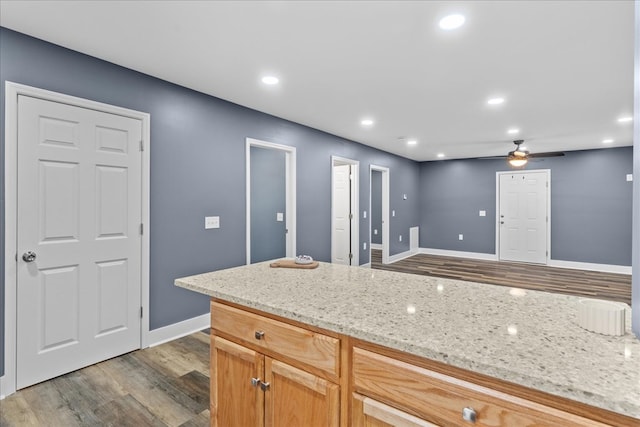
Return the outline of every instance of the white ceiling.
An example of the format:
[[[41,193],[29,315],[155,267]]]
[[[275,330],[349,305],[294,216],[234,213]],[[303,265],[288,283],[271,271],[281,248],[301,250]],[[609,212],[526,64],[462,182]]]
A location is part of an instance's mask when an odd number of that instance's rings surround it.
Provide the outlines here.
[[[500,155],[514,148],[510,140],[522,138],[532,152],[603,148],[602,139],[614,139],[612,146],[631,146],[633,123],[619,124],[617,118],[633,114],[633,1],[287,1],[0,1],[0,25],[223,99],[416,160],[434,160],[441,151],[448,159]],[[466,15],[466,25],[448,33],[438,28],[439,18],[454,12]],[[267,73],[281,78],[278,87],[266,87],[259,79]],[[486,100],[497,95],[506,98],[501,106],[488,106]],[[365,116],[376,120],[369,129],[359,124]],[[522,130],[515,138],[505,132],[512,126]],[[416,138],[419,144],[410,147],[401,138]]]

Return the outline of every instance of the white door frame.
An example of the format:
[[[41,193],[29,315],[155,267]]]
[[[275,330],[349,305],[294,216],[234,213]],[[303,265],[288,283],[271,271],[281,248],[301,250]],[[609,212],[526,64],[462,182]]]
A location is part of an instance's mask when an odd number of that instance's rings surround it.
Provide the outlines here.
[[[140,348],[148,347],[149,335],[149,221],[150,137],[150,114],[19,84],[7,81],[5,85],[5,258],[5,273],[4,277],[5,287],[5,347],[4,354],[5,374],[0,379],[0,397],[10,395],[16,391],[16,363],[17,339],[16,335],[17,303],[17,199],[18,105],[18,96],[23,95],[136,119],[142,122],[142,200],[142,218],[143,230],[141,254],[141,303],[143,311],[141,326]]]
[[[334,188],[333,171],[333,167],[339,165],[352,165],[350,182],[351,188],[351,197],[352,217],[350,221],[351,235],[351,245],[350,249],[352,256],[350,265],[355,266],[360,266],[359,257],[359,161],[337,156],[331,156],[331,218],[331,252],[333,255],[335,242],[334,235],[334,217],[333,194]]]
[[[388,167],[374,165],[370,165],[369,181],[370,183],[369,190],[369,212],[371,212],[371,175],[372,171],[378,171],[382,173],[382,264],[389,264],[389,223],[390,199],[389,195],[390,191],[390,171]],[[370,234],[371,226],[371,215],[369,215],[369,248],[371,245],[371,238]],[[369,252],[369,263],[371,263],[371,249]]]
[[[247,137],[246,140],[246,265],[251,264],[251,207],[250,203],[251,177],[250,147],[257,147],[280,150],[285,152],[285,200],[286,209],[285,216],[285,226],[287,231],[286,238],[286,257],[292,258],[296,256],[296,152],[295,147],[259,140]]]
[[[545,173],[548,185],[547,190],[547,196],[546,205],[547,209],[546,214],[547,218],[546,247],[547,256],[546,257],[545,265],[548,265],[551,258],[551,169],[538,169],[536,170],[501,171],[496,172],[496,219],[495,226],[496,232],[495,237],[496,259],[500,262],[500,175],[507,175],[531,173]]]

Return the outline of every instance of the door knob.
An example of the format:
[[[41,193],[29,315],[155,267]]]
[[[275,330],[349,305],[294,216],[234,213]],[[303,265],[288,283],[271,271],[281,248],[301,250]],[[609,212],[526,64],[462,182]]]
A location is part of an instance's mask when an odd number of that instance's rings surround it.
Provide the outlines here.
[[[36,253],[32,251],[27,251],[22,255],[22,259],[26,262],[28,263],[33,262],[36,258]]]

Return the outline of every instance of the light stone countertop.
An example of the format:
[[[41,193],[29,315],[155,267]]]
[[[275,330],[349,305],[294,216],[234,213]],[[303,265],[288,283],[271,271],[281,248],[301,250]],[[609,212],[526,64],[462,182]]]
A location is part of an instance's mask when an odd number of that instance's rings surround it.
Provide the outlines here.
[[[602,335],[587,331],[577,325],[578,297],[483,284],[324,263],[314,270],[271,268],[267,262],[176,279],[177,286],[276,315],[522,385],[640,419],[640,341],[631,333],[631,309],[627,305],[627,334],[617,337]]]

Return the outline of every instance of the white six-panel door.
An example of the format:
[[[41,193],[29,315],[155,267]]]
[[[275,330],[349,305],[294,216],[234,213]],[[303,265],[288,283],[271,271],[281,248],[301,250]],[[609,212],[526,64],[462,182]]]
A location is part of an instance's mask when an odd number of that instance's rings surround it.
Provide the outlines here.
[[[141,252],[142,248],[141,225],[142,158],[139,146],[142,136],[142,124],[140,120],[20,95],[18,99],[17,300],[17,360],[16,385],[21,388],[135,349],[140,348]],[[29,263],[28,252],[36,255]]]
[[[351,172],[351,165],[348,164],[344,165],[336,165],[332,166],[333,178],[332,204],[333,208],[332,235],[332,263],[351,265],[351,260],[350,256],[351,250],[351,182],[350,178]]]
[[[548,212],[548,171],[537,171],[535,172],[524,172],[500,173],[499,178],[499,255],[501,260],[546,264],[547,260]]]

